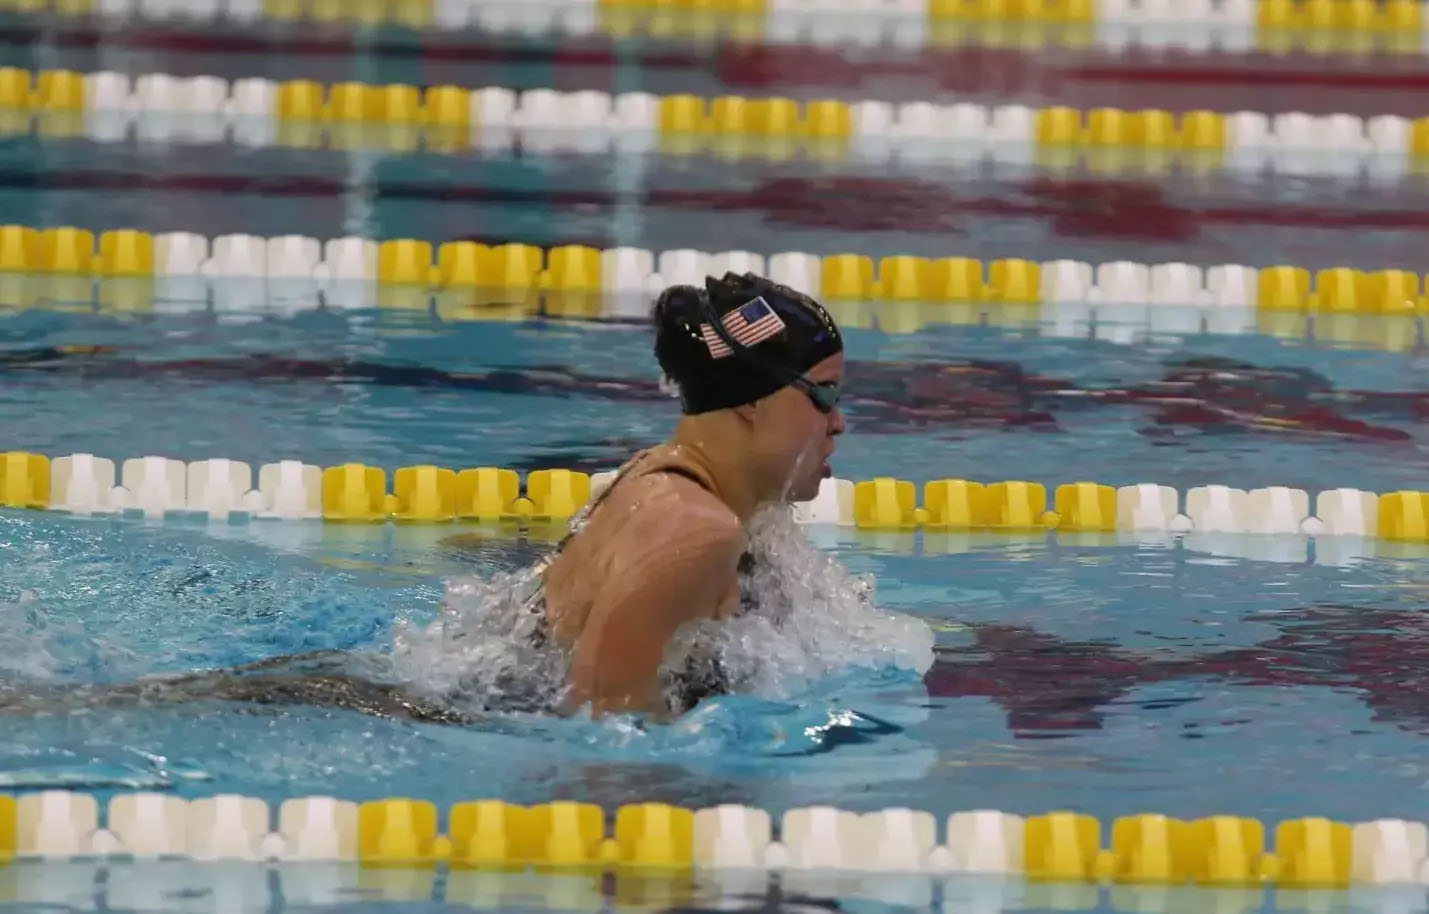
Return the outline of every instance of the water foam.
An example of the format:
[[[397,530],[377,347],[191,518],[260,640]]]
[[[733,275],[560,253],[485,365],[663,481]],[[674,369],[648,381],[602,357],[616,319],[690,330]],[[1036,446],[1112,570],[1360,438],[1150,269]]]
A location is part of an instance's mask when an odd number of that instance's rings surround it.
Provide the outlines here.
[[[391,662],[394,676],[417,691],[445,700],[461,710],[477,711],[493,708],[534,710],[559,704],[568,674],[565,656],[556,646],[535,637],[543,621],[539,598],[542,561],[516,572],[499,572],[487,578],[466,575],[449,579],[437,618],[424,627],[403,620],[396,625]]]
[[[671,641],[661,670],[667,684],[692,656],[717,660],[732,691],[770,699],[787,698],[818,680],[850,667],[897,668],[923,673],[932,664],[933,631],[922,621],[876,608],[873,576],[853,576],[842,564],[810,543],[787,508],[770,508],[751,520],[748,543],[755,565],[746,584],[751,605],[734,620],[694,622],[683,626]],[[563,698],[568,673],[565,655],[556,645],[535,646],[532,639],[541,622],[539,594],[541,565],[517,572],[450,579],[438,618],[425,627],[402,623],[396,632],[393,659],[396,674],[414,688],[467,709],[553,707]]]
[[[933,662],[933,634],[927,624],[916,618],[879,609],[875,604],[875,581],[872,575],[853,576],[838,560],[813,545],[787,509],[770,509],[760,513],[750,524],[750,550],[756,560],[748,584],[754,605],[735,619],[720,622],[702,621],[685,626],[674,638],[666,662],[695,650],[716,655],[733,691],[777,700],[795,694],[812,683],[850,667],[895,667],[923,673]]]

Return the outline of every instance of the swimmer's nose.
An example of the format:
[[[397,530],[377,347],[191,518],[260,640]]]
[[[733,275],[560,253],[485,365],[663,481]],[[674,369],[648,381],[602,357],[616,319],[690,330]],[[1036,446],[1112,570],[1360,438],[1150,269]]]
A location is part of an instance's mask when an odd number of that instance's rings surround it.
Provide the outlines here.
[[[840,408],[836,407],[830,414],[830,425],[829,432],[830,436],[837,436],[843,434],[846,429],[846,423],[844,415]]]

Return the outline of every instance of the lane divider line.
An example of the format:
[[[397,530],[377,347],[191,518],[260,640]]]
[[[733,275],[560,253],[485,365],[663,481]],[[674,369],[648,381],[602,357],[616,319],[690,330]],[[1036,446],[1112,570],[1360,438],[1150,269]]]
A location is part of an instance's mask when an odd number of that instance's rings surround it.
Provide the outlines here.
[[[100,142],[123,142],[133,133],[152,141],[216,143],[230,136],[240,145],[347,149],[385,146],[398,153],[424,149],[440,153],[508,149],[519,141],[525,150],[628,154],[656,150],[676,155],[709,151],[725,157],[893,159],[974,158],[1069,167],[1083,161],[1096,170],[1164,172],[1174,161],[1196,171],[1220,169],[1350,177],[1364,172],[1379,180],[1399,179],[1429,159],[1429,117],[1315,115],[1294,111],[1284,113],[1095,109],[957,103],[861,101],[624,93],[436,85],[288,82],[150,73],[133,78],[123,73],[0,68],[0,134],[84,135]]]
[[[192,800],[156,793],[117,793],[103,807],[89,794],[52,790],[17,796],[0,794],[0,860],[60,860],[128,854],[138,860],[176,856],[201,861],[340,861],[375,867],[429,867],[646,872],[742,868],[769,870],[996,874],[1030,881],[1338,889],[1351,885],[1422,884],[1426,878],[1426,826],[1398,818],[1351,824],[1312,817],[1277,822],[1273,830],[1257,819],[1222,814],[1189,821],[1147,813],[1117,818],[1108,830],[1093,816],[1063,810],[1025,817],[993,810],[956,811],[940,822],[929,812],[898,807],[860,814],[825,805],[790,809],[777,818],[762,809],[727,804],[698,810],[656,803],[624,804],[611,816],[595,805],[564,800],[524,807],[490,799],[456,803],[444,812],[426,800],[401,798],[354,802],[331,797],[291,797],[272,810],[263,799],[227,794]]]
[[[1067,259],[1039,262],[1013,257],[984,262],[968,257],[871,256],[856,254],[717,252],[681,249],[660,252],[628,247],[602,250],[576,244],[547,249],[516,243],[489,245],[468,241],[385,240],[350,237],[325,240],[297,235],[271,237],[237,234],[209,238],[192,232],[149,233],[128,228],[95,233],[76,227],[37,228],[5,224],[0,227],[0,279],[0,304],[26,305],[26,274],[81,278],[159,278],[176,281],[234,279],[294,282],[290,294],[313,295],[324,285],[399,286],[418,292],[448,289],[482,290],[514,304],[526,293],[543,292],[579,297],[609,293],[629,294],[637,303],[673,283],[701,284],[705,275],[752,271],[831,301],[1035,304],[1046,302],[1132,308],[1165,306],[1256,309],[1280,314],[1429,315],[1429,279],[1407,270],[1365,270],[1338,266],[1314,272],[1288,264],[1257,268],[1237,263],[1202,267],[1184,263],[1141,264],[1124,260],[1097,264]]]
[[[1033,540],[1055,533],[1063,543],[1093,545],[1185,542],[1188,549],[1276,561],[1302,561],[1312,538],[1325,545],[1322,560],[1336,564],[1372,554],[1418,554],[1429,541],[1429,491],[1403,490],[1382,494],[1344,487],[1315,493],[1280,485],[1248,490],[1224,485],[1196,486],[1182,493],[1168,486],[1147,483],[1117,487],[1085,481],[1055,485],[1019,480],[986,483],[963,479],[936,479],[917,486],[911,481],[884,476],[867,481],[825,478],[815,499],[792,506],[798,523],[893,533],[930,533],[930,548],[957,552],[956,541],[977,534],[1007,535]],[[428,465],[400,467],[389,477],[386,469],[354,462],[325,468],[291,459],[262,465],[255,477],[250,464],[225,458],[185,462],[154,455],[115,461],[86,453],[55,458],[19,450],[0,453],[0,507],[56,511],[80,515],[205,516],[215,522],[250,519],[362,524],[421,524],[490,523],[559,529],[613,479],[614,470],[593,474],[563,469],[533,470],[522,479],[514,470],[495,467],[453,469]]]

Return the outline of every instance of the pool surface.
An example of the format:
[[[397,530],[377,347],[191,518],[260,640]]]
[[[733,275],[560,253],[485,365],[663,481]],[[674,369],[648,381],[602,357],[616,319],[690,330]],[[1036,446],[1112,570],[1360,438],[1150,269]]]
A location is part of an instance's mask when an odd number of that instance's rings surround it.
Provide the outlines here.
[[[73,515],[0,508],[0,700],[33,700],[0,724],[0,793],[154,791],[178,797],[418,797],[443,808],[468,799],[757,806],[776,816],[793,808],[963,810],[1132,816],[1429,820],[1429,616],[1429,544],[1330,536],[1004,534],[780,524],[872,583],[877,622],[860,629],[843,595],[800,607],[803,632],[761,655],[784,670],[664,725],[491,709],[467,724],[443,724],[286,702],[77,708],[45,698],[319,650],[373,654],[400,681],[446,662],[423,637],[453,585],[522,570],[551,548],[553,529]],[[127,136],[114,141],[25,130],[0,138],[0,221],[32,226],[520,243],[976,257],[1425,270],[1428,188],[1421,174],[1293,175],[1233,167],[1109,173],[1047,161],[794,159],[669,151],[311,149]],[[0,451],[275,462],[605,471],[669,434],[679,405],[661,386],[641,308],[574,316],[550,307],[474,316],[420,295],[414,307],[356,306],[221,279],[198,297],[147,292],[137,310],[114,307],[86,281],[71,300],[47,294],[0,303]],[[832,462],[838,478],[1007,480],[1298,489],[1425,490],[1429,462],[1429,315],[1283,315],[1240,309],[1097,308],[1049,301],[1022,308],[830,302],[848,330],[847,431]],[[1423,53],[1371,57],[1182,49],[1165,58],[1113,47],[859,49],[852,45],[599,35],[563,40],[501,32],[320,23],[107,20],[47,10],[3,15],[0,66],[369,82],[1023,104],[1422,115]],[[1332,891],[1043,883],[960,875],[697,871],[675,877],[81,859],[0,865],[0,910],[770,910],[1429,911],[1422,885]],[[910,630],[931,633],[931,667],[909,670]],[[819,552],[789,548],[786,567],[820,580]]]

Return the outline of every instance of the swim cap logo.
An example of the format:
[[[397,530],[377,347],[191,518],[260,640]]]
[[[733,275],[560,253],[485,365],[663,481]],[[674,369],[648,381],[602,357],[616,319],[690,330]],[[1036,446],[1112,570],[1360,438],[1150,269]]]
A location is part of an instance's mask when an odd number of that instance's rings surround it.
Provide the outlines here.
[[[783,320],[768,304],[763,297],[757,297],[722,317],[721,322],[728,335],[741,346],[750,347],[778,335],[786,326]],[[733,355],[733,351],[711,324],[700,324],[701,335],[713,359],[721,359]]]

